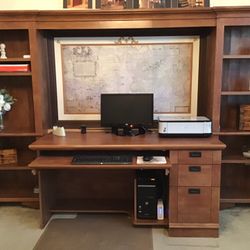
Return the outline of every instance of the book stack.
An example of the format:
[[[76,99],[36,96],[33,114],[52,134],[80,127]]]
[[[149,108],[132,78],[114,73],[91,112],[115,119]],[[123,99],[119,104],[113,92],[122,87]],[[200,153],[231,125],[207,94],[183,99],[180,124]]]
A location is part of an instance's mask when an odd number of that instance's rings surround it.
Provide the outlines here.
[[[240,113],[239,126],[239,130],[246,131],[250,131],[250,105],[241,105],[240,108]]]
[[[86,8],[93,9],[126,9],[147,8],[170,8],[197,7],[209,7],[210,5],[210,0],[86,0],[81,2],[83,3],[81,4],[77,5],[68,4],[67,6],[67,1],[64,1],[64,8],[79,8],[88,9]]]
[[[204,7],[204,2],[202,0],[198,1],[200,0],[196,0],[195,3],[195,7]]]
[[[210,5],[210,0],[178,0],[178,5],[180,8],[185,7],[209,7]]]
[[[0,72],[28,72],[30,71],[30,67],[29,64],[0,64]]]
[[[182,7],[181,8],[185,7],[189,7],[189,3],[188,0],[179,0],[178,3],[178,7]]]
[[[4,165],[15,164],[17,163],[17,154],[16,149],[4,149],[0,150],[0,165]]]
[[[88,8],[93,8],[93,1],[95,1],[95,8],[100,9],[127,9],[144,8],[142,9],[149,8],[170,8],[197,7],[209,7],[210,3],[210,0],[123,0],[119,1],[113,0],[115,1],[103,0],[88,0]]]

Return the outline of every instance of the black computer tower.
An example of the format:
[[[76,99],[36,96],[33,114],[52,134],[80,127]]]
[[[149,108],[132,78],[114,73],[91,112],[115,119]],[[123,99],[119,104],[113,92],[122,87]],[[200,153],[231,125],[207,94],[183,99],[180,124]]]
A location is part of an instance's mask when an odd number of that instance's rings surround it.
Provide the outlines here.
[[[162,171],[148,170],[138,170],[136,173],[136,190],[137,194],[136,195],[137,218],[140,219],[157,219],[157,202],[159,198],[162,198],[163,191],[162,188],[164,184],[162,181],[163,180],[162,175],[164,175]]]

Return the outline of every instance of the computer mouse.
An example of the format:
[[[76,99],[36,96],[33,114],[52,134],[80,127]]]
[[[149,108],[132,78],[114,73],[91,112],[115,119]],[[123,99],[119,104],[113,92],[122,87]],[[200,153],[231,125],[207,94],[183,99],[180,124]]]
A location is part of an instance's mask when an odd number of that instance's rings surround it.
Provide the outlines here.
[[[143,156],[143,161],[149,161],[153,159],[153,156],[148,155],[144,155],[146,156]]]

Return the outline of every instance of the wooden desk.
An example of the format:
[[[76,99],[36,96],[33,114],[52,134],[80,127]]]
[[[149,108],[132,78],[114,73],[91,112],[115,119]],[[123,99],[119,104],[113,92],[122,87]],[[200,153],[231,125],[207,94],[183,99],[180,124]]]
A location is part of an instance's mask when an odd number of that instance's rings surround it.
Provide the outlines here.
[[[78,132],[67,132],[66,137],[59,137],[49,134],[32,143],[28,148],[39,151],[38,157],[28,166],[38,171],[39,179],[41,214],[41,227],[45,225],[53,212],[124,212],[133,213],[135,200],[134,183],[136,169],[169,169],[169,191],[168,206],[164,221],[150,220],[140,220],[136,218],[136,211],[132,222],[136,225],[161,225],[169,228],[169,235],[174,236],[218,236],[219,220],[220,176],[221,150],[226,146],[219,141],[217,137],[213,136],[209,138],[175,139],[159,138],[157,133],[143,135],[132,137],[122,137],[102,132],[91,132],[83,135]],[[157,153],[164,153],[168,163],[155,165],[153,164],[137,165],[135,159],[131,165],[86,165],[74,166],[70,163],[73,156],[77,151],[128,151],[133,153],[135,157],[148,151]]]

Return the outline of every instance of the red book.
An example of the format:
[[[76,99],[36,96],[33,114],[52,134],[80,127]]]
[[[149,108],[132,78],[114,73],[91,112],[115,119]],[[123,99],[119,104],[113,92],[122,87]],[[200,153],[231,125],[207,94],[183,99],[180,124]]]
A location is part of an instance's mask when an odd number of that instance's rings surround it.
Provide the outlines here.
[[[0,72],[28,72],[30,71],[30,67],[29,64],[0,64]]]

